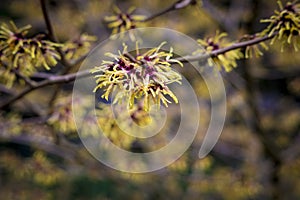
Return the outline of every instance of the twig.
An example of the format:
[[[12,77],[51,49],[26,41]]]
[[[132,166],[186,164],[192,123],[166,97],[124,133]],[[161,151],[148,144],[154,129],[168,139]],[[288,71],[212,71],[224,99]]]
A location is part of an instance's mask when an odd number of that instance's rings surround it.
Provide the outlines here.
[[[41,7],[45,23],[48,31],[48,35],[52,41],[56,42],[57,44],[59,41],[57,39],[53,30],[53,28],[48,12],[46,2],[46,0],[40,0]],[[66,59],[64,53],[60,47],[58,47],[57,50],[59,53],[60,54],[62,63],[65,67],[70,68],[72,66]]]
[[[73,149],[68,148],[70,147],[63,147],[44,140],[40,140],[34,137],[26,135],[12,136],[4,135],[2,132],[0,135],[0,140],[3,141],[13,142],[14,143],[26,145],[37,149],[42,150],[53,155],[63,158],[70,161],[74,161],[76,157],[76,151]]]
[[[49,15],[47,11],[46,0],[40,0],[40,2],[44,18],[48,32],[48,37],[49,35],[50,39],[56,42],[57,42],[57,40],[55,36],[51,22]]]
[[[186,56],[176,59],[182,62],[187,62],[196,61],[207,58],[212,56],[216,56],[233,50],[243,48],[245,47],[254,45],[264,41],[272,39],[276,34],[276,33],[270,36],[266,36],[252,39],[247,41],[241,42],[236,43],[230,46],[224,48],[218,49],[206,54],[194,55],[190,56]]]
[[[25,83],[31,87],[34,87],[36,84],[36,82],[31,80],[31,79],[25,76],[20,73],[19,72],[19,71],[14,69],[13,72],[19,77],[25,81]]]
[[[0,105],[0,109],[1,109],[9,105],[14,102],[23,97],[34,90],[45,86],[57,84],[62,83],[67,83],[75,80],[75,78],[80,78],[84,77],[91,76],[90,72],[88,70],[66,75],[61,75],[49,76],[49,78],[45,80],[23,90],[22,92]],[[192,56],[186,56],[176,59],[182,62],[188,62],[195,61],[210,57],[211,56],[216,56],[220,54],[223,54],[229,51],[257,44],[264,41],[268,40],[274,37],[276,33],[270,36],[265,36],[260,38],[256,38],[243,42],[236,43],[230,46],[220,49],[211,52],[207,54],[196,55]]]
[[[57,38],[55,36],[51,22],[48,12],[46,4],[46,0],[40,0],[41,4],[41,7],[46,25],[48,30],[50,39],[54,41],[54,42],[58,42]],[[62,70],[61,75],[64,75],[68,73],[74,65],[73,65],[66,60],[65,55],[61,48],[59,46],[57,49],[61,57],[61,61],[62,63],[65,67],[63,71]],[[54,102],[59,93],[61,89],[60,87],[56,87],[49,102],[50,112],[51,112]]]
[[[13,95],[16,93],[14,91],[8,88],[4,85],[0,84],[0,93],[4,93],[8,95]]]
[[[0,105],[0,109],[2,109],[5,107],[6,107],[11,104],[20,99],[31,92],[37,89],[47,86],[62,83],[67,83],[73,81],[77,78],[82,78],[86,77],[90,75],[90,71],[88,70],[84,70],[86,71],[81,71],[77,73],[67,74],[69,75],[52,76],[45,80],[40,82],[35,85],[30,87],[30,86],[26,88],[18,94],[14,96],[10,99],[1,104]]]
[[[169,7],[161,11],[150,16],[143,20],[144,22],[149,21],[160,16],[172,11],[184,8],[188,6],[189,5],[193,5],[197,3],[196,0],[179,0]]]

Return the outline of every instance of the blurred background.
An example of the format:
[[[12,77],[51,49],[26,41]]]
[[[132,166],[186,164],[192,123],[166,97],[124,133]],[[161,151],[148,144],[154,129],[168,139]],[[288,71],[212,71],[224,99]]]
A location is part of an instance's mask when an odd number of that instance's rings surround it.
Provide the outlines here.
[[[202,140],[201,135],[183,156],[170,166],[159,171],[145,174],[131,174],[119,172],[102,165],[89,154],[79,140],[74,125],[67,124],[65,130],[58,129],[52,124],[43,120],[32,111],[39,110],[43,115],[55,86],[42,88],[25,97],[27,103],[20,102],[1,112],[0,121],[0,199],[144,199],[205,199],[214,200],[257,199],[300,199],[300,75],[300,55],[291,47],[287,47],[282,53],[280,45],[275,43],[262,57],[238,61],[238,67],[229,73],[222,72],[227,94],[227,118],[221,137],[211,153],[200,161],[196,156]],[[247,34],[253,34],[261,31],[267,26],[259,20],[270,17],[277,8],[276,1],[262,0],[203,0],[202,5],[189,6],[183,9],[170,12],[145,23],[144,26],[155,27],[164,27],[176,30],[196,39],[215,34],[216,30],[227,32],[230,39],[236,40]],[[104,16],[112,15],[112,6],[117,5],[123,12],[132,6],[137,8],[136,13],[149,16],[162,10],[173,4],[174,0],[128,0],[124,1],[96,0],[47,0],[48,9],[55,33],[60,43],[78,38],[83,33],[96,36],[98,42],[106,40],[110,35],[111,31],[103,20]],[[14,21],[18,27],[32,24],[31,34],[47,32],[39,0],[1,0],[0,11],[0,23]],[[192,83],[198,95],[205,101],[209,101],[209,95],[202,79],[195,79]],[[201,123],[205,128],[210,116],[208,105],[201,110]],[[143,146],[135,140],[127,144],[132,151],[139,152],[143,150]],[[72,91],[72,84],[65,84],[59,98],[70,95]],[[0,101],[4,96],[2,85]],[[60,100],[57,110],[62,106]]]

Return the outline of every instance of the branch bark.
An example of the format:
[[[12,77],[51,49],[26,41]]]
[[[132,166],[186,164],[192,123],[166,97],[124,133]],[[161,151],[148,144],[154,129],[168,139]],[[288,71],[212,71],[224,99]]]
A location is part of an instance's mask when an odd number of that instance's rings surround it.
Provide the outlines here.
[[[205,54],[187,56],[177,59],[178,60],[182,62],[186,62],[197,61],[203,59],[205,59],[212,56],[216,56],[221,54],[225,54],[227,52],[238,49],[243,48],[257,44],[258,44],[261,42],[272,39],[277,33],[274,34],[270,36],[266,35],[267,36],[255,38],[247,41],[241,42],[239,42],[227,47],[215,50],[209,53]]]
[[[20,99],[33,91],[40,88],[51,85],[63,83],[68,83],[73,81],[77,78],[83,78],[89,76],[90,76],[90,74],[89,70],[85,70],[87,71],[81,71],[79,72],[66,75],[59,75],[51,76],[47,79],[38,83],[33,86],[30,86],[26,88],[22,91],[8,100],[1,104],[0,105],[0,109],[2,109],[6,107]]]
[[[176,2],[169,7],[161,11],[150,16],[143,20],[144,22],[149,21],[153,19],[163,15],[172,11],[179,10],[177,9],[182,9],[188,6],[189,5],[193,5],[197,3],[197,1],[195,0],[180,0]]]

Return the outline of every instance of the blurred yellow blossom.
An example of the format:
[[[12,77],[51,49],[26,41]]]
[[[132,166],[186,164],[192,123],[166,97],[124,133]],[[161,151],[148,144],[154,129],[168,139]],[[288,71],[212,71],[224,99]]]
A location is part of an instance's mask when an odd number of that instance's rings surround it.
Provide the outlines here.
[[[83,34],[82,34],[76,39],[69,41],[66,42],[62,48],[62,49],[65,53],[65,56],[67,60],[74,60],[79,59],[87,54],[91,49],[93,41],[94,43],[97,39],[97,37],[95,36],[89,35],[85,33]]]
[[[73,117],[72,108],[72,100],[71,96],[67,96],[67,97],[59,97],[55,103],[55,107],[54,111],[48,121],[49,124],[53,125],[53,126],[55,130],[64,133],[76,132],[76,127],[75,122]]]
[[[115,5],[113,9],[115,14],[116,15],[107,16],[103,19],[108,23],[108,28],[111,28],[112,30],[112,34],[111,38],[113,39],[117,38],[114,35],[118,33],[122,33],[125,31],[126,31],[139,27],[143,24],[143,20],[147,18],[146,17],[142,15],[137,15],[133,14],[136,8],[132,7],[127,10],[127,12],[123,12],[116,6]],[[131,39],[134,40],[134,35],[130,34]]]
[[[208,64],[211,66],[217,66],[218,70],[221,70],[223,67],[227,73],[237,66],[237,60],[243,58],[243,55],[239,48],[235,50],[233,50],[217,55],[213,55],[209,58],[208,59]],[[211,37],[208,37],[202,40],[202,39],[197,40],[198,42],[204,49],[200,49],[195,52],[194,53],[194,54],[201,53],[210,53],[216,50],[224,48],[229,46],[233,44],[232,42],[228,42],[228,41],[225,37],[228,35],[225,33],[221,33],[217,32],[215,36]]]

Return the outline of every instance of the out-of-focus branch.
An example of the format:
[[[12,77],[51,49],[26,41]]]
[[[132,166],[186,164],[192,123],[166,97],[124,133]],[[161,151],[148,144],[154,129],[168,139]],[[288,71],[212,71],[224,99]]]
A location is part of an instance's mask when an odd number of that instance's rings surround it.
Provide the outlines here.
[[[36,82],[31,80],[31,79],[25,76],[18,72],[20,71],[16,70],[13,70],[16,75],[20,78],[24,80],[26,84],[30,86],[30,87],[34,87],[36,84]]]
[[[282,159],[280,155],[280,150],[274,141],[272,134],[262,126],[262,118],[263,116],[259,109],[259,104],[258,106],[257,100],[256,91],[258,91],[257,84],[256,86],[255,80],[252,75],[251,70],[250,64],[245,60],[243,64],[245,66],[244,71],[244,76],[246,83],[246,95],[245,97],[249,107],[250,115],[249,121],[254,134],[256,135],[260,142],[262,146],[265,157],[270,161],[271,165],[269,177],[270,188],[269,195],[270,199],[277,200],[282,199],[282,194],[280,184],[280,172],[282,163]],[[249,20],[246,26],[246,31],[250,32],[255,30],[255,26],[254,21],[260,6],[260,0],[253,0],[249,6],[251,6],[252,14],[252,18],[247,19]],[[279,33],[274,33],[273,38],[274,36]]]
[[[244,13],[245,7],[244,9],[245,2],[243,1],[235,0],[230,2],[231,5],[230,5],[228,9],[225,13],[218,8],[209,1],[211,0],[202,0],[202,7],[208,12],[206,12],[209,17],[218,24],[219,27],[231,35],[234,33],[234,30],[237,30],[239,24],[238,19],[242,19],[241,18]]]
[[[57,97],[60,93],[62,88],[58,86],[54,89],[54,91],[50,99],[48,105],[49,103],[49,114],[53,112],[54,104]],[[72,69],[73,68],[80,63],[86,58],[86,55],[85,55],[80,58],[76,60],[72,63],[69,64],[69,67],[64,69],[61,73],[61,75],[65,75],[69,73]]]
[[[59,42],[56,37],[54,32],[53,28],[48,11],[46,3],[46,0],[40,0],[41,7],[45,23],[48,31],[48,35],[52,41],[56,42],[57,43]],[[64,53],[60,47],[57,48],[57,49],[61,57],[62,64],[67,68],[70,68],[72,66],[66,59]]]
[[[57,40],[55,36],[51,22],[49,15],[47,11],[46,0],[40,0],[40,2],[44,18],[48,32],[48,37],[49,35],[50,39],[56,42],[57,42]]]
[[[35,137],[24,135],[15,136],[5,135],[1,133],[0,136],[0,141],[5,141],[19,144],[31,146],[31,147],[39,149],[56,156],[63,158],[67,160],[74,161],[76,157],[76,152],[68,147],[63,147],[47,141],[48,140],[42,139],[44,140],[40,140]]]
[[[143,20],[144,22],[149,21],[160,16],[170,12],[173,11],[187,7],[189,5],[195,5],[197,2],[197,0],[180,0],[176,2],[169,7],[161,11],[150,16]]]
[[[55,36],[51,22],[48,12],[46,2],[46,0],[40,0],[42,12],[43,12],[44,19],[47,27],[49,36],[51,40],[58,43],[58,41],[56,37]],[[72,69],[75,66],[83,60],[79,59],[73,63],[70,63],[66,58],[64,53],[60,47],[58,47],[57,50],[59,53],[61,57],[61,61],[65,68],[60,72],[61,75],[65,75],[69,73]],[[56,87],[49,101],[50,113],[53,107],[54,103],[54,102],[56,98],[59,94],[61,90],[61,87]],[[83,58],[85,57],[84,55]]]

